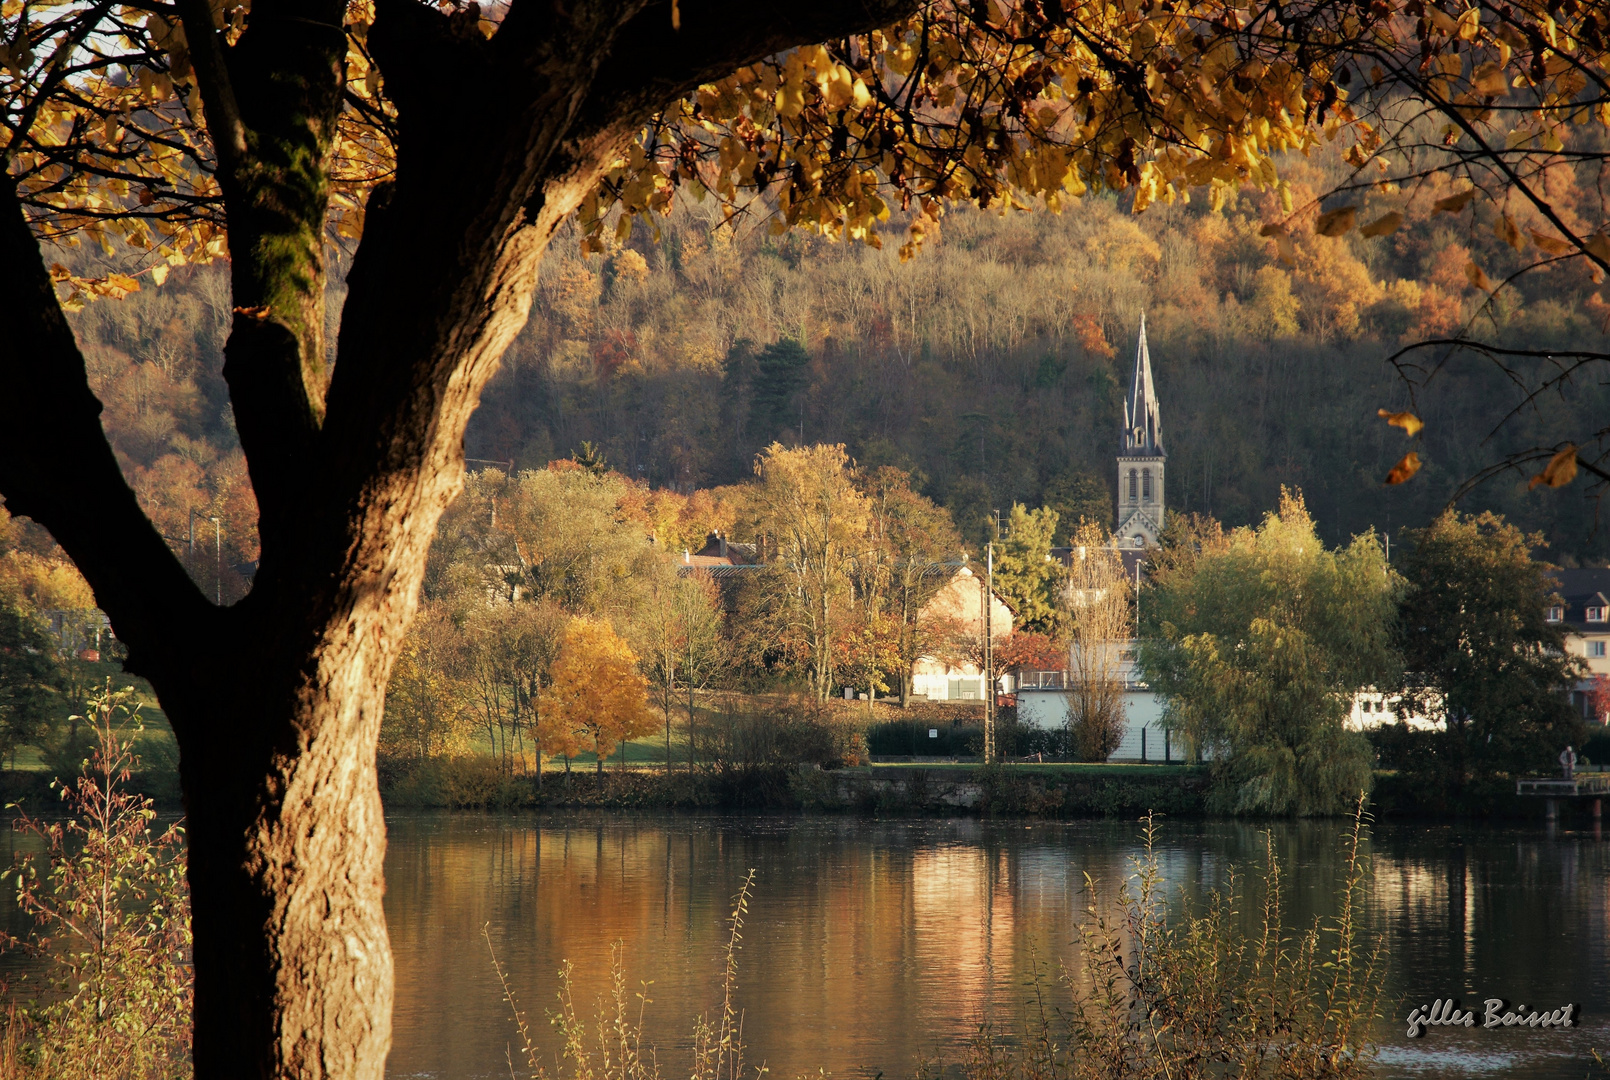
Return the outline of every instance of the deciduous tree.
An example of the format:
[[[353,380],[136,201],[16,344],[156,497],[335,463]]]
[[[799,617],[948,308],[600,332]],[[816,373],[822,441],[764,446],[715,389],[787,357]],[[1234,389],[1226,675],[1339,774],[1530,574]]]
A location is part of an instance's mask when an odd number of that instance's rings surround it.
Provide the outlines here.
[[[1133,645],[1133,595],[1120,553],[1108,531],[1088,521],[1073,535],[1065,601],[1070,641],[1067,695],[1068,722],[1072,745],[1084,761],[1106,761],[1119,746],[1125,725],[1124,691],[1128,661],[1125,654]]]
[[[565,632],[547,693],[547,718],[542,722],[560,733],[574,733],[592,744],[600,776],[604,761],[621,742],[653,733],[656,721],[647,705],[647,683],[637,668],[638,656],[605,621],[582,617],[572,620]],[[568,745],[569,740],[562,734],[556,741]]]
[[[1426,528],[1406,531],[1409,544],[1398,566],[1408,585],[1399,621],[1405,669],[1418,677],[1404,691],[1411,708],[1425,715],[1446,717],[1447,729],[1422,760],[1406,762],[1410,770],[1448,785],[1455,793],[1472,779],[1555,768],[1555,755],[1568,743],[1582,745],[1582,719],[1569,702],[1569,688],[1579,676],[1581,662],[1565,653],[1563,627],[1547,622],[1547,609],[1555,599],[1555,586],[1534,551],[1542,547],[1542,536],[1528,535],[1489,512],[1469,517],[1450,510]]]
[[[1299,495],[1289,493],[1259,527],[1234,530],[1194,550],[1179,550],[1157,570],[1144,598],[1149,633],[1143,636],[1139,657],[1148,682],[1166,697],[1165,720],[1193,746],[1211,751],[1217,804],[1236,813],[1341,814],[1371,783],[1372,754],[1363,736],[1342,727],[1354,693],[1364,686],[1384,685],[1396,670],[1391,631],[1399,586],[1374,535],[1359,536],[1337,552],[1324,548]],[[1213,531],[1197,529],[1197,542],[1213,540]]]

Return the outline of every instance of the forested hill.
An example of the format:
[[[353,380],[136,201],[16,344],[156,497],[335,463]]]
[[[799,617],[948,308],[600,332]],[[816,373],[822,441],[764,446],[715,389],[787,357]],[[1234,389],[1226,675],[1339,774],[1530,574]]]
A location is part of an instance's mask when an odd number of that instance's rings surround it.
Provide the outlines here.
[[[1212,210],[1202,201],[1129,215],[1113,202],[1089,198],[1062,215],[961,213],[945,217],[942,236],[906,265],[895,252],[789,234],[775,239],[760,225],[718,230],[701,206],[682,210],[602,258],[559,242],[545,263],[531,322],[486,394],[467,441],[471,455],[534,468],[589,441],[626,474],[687,491],[748,476],[755,452],[772,440],[845,443],[860,463],[911,469],[970,537],[981,537],[988,511],[1019,501],[1075,511],[1110,505],[1114,444],[1143,309],[1161,398],[1171,507],[1248,523],[1276,505],[1280,485],[1300,485],[1326,539],[1425,522],[1462,480],[1507,451],[1603,425],[1563,422],[1610,414],[1603,378],[1482,442],[1517,397],[1499,371],[1466,357],[1434,380],[1417,403],[1427,425],[1421,474],[1391,490],[1381,480],[1406,448],[1403,434],[1377,417],[1379,407],[1406,408],[1408,394],[1382,359],[1408,340],[1450,334],[1474,318],[1473,334],[1495,340],[1604,349],[1607,308],[1584,272],[1535,274],[1485,316],[1464,268],[1474,260],[1496,279],[1520,258],[1492,232],[1491,214],[1407,215],[1417,223],[1387,238],[1299,238],[1294,267],[1282,265],[1258,226],[1281,215],[1273,194]],[[1496,509],[1551,538],[1554,558],[1603,559],[1610,545],[1581,486],[1529,493],[1523,476],[1488,483],[1466,506]],[[1294,156],[1288,174],[1298,206],[1338,177]],[[1363,217],[1406,205],[1408,197],[1372,196]]]
[[[717,229],[709,206],[688,205],[601,256],[582,257],[573,238],[560,237],[545,261],[531,319],[484,398],[466,441],[469,456],[538,467],[593,442],[619,471],[656,486],[709,487],[749,476],[755,452],[772,441],[843,442],[859,463],[907,468],[974,542],[984,537],[988,511],[1020,501],[1108,520],[1117,425],[1144,310],[1162,410],[1170,506],[1244,524],[1276,506],[1281,484],[1301,487],[1324,539],[1425,523],[1461,481],[1514,447],[1551,443],[1600,428],[1610,408],[1603,370],[1483,442],[1518,395],[1498,370],[1458,359],[1420,395],[1425,467],[1410,483],[1387,489],[1380,480],[1410,444],[1375,413],[1408,405],[1408,394],[1382,360],[1403,343],[1472,326],[1474,336],[1535,346],[1607,348],[1605,299],[1583,269],[1528,275],[1485,312],[1465,269],[1473,262],[1498,281],[1538,251],[1514,252],[1494,231],[1495,210],[1479,200],[1457,214],[1428,214],[1445,189],[1427,188],[1401,231],[1381,239],[1316,237],[1303,223],[1289,267],[1257,229],[1282,215],[1275,194],[1245,194],[1215,212],[1203,199],[1132,215],[1113,202],[1087,197],[1062,214],[953,212],[916,258],[795,233],[773,238],[761,222]],[[204,579],[237,596],[256,558],[255,511],[219,370],[231,309],[223,266],[176,269],[163,286],[92,304],[73,316],[114,445],[143,503]],[[1603,561],[1610,553],[1610,527],[1597,531],[1585,483],[1533,492],[1514,474],[1484,486],[1465,507],[1498,509],[1525,528],[1546,533],[1556,561]],[[1299,208],[1344,175],[1316,159],[1289,158],[1283,175]],[[1360,207],[1361,221],[1408,206],[1408,196],[1372,194]],[[1568,174],[1554,185],[1568,214],[1575,199]],[[1543,223],[1509,207],[1524,237]],[[78,248],[73,262],[100,257]]]

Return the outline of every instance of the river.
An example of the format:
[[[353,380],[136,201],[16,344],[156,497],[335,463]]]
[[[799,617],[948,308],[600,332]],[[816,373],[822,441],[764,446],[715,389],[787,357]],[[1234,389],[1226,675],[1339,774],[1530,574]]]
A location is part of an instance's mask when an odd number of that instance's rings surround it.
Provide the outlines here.
[[[737,967],[748,1060],[781,1080],[824,1071],[837,1077],[909,1077],[921,1061],[952,1067],[982,1019],[1007,1028],[1023,1018],[1034,971],[1074,962],[1075,929],[1086,902],[1084,875],[1114,886],[1141,850],[1136,823],[768,817],[422,813],[390,816],[387,911],[396,959],[397,985],[391,1076],[459,1080],[509,1075],[506,1056],[516,1039],[482,927],[551,1064],[557,1036],[543,1018],[555,1007],[560,963],[572,962],[575,1002],[588,1018],[607,983],[612,947],[619,944],[631,993],[647,981],[643,1044],[657,1047],[664,1076],[685,1075],[694,1017],[720,1008],[725,918],[748,870],[757,872]],[[1372,831],[1368,919],[1390,954],[1385,1000],[1394,1019],[1379,1026],[1379,1075],[1386,1078],[1490,1077],[1582,1080],[1593,1047],[1610,1052],[1610,846],[1591,833],[1500,829],[1471,825],[1385,824]],[[1249,824],[1183,820],[1162,822],[1157,854],[1177,902],[1223,885],[1232,867],[1257,869],[1269,834],[1286,873],[1288,921],[1301,926],[1328,912],[1342,875],[1342,823]],[[1400,1016],[1441,996],[1478,1010],[1488,996],[1542,1008],[1577,1002],[1583,1024],[1569,1031],[1435,1029],[1409,1040]]]

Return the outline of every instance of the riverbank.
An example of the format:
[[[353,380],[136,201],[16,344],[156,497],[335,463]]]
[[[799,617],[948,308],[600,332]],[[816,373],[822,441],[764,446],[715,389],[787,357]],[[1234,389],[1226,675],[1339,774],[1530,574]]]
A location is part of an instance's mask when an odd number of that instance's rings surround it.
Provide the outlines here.
[[[388,808],[621,808],[626,809],[810,811],[872,814],[929,813],[1045,817],[1132,816],[1150,809],[1178,816],[1202,815],[1209,778],[1206,769],[1190,766],[1007,764],[987,768],[965,763],[884,764],[828,770],[811,767],[733,766],[671,773],[656,769],[607,769],[601,776],[591,771],[547,772],[541,777],[499,775],[486,761],[473,759],[427,761],[413,766],[382,768],[382,793]]]
[[[987,767],[968,761],[887,762],[829,770],[775,765],[699,767],[691,776],[684,765],[667,777],[662,767],[640,764],[626,768],[546,770],[540,782],[532,775],[507,776],[490,757],[475,756],[413,763],[381,762],[381,794],[388,810],[622,809],[651,811],[816,812],[868,815],[947,815],[1065,819],[1138,816],[1150,810],[1176,817],[1204,817],[1211,772],[1201,765],[1012,763]],[[1545,800],[1515,795],[1513,780],[1494,781],[1453,800],[1393,771],[1377,771],[1370,809],[1378,820],[1495,822],[1545,824]],[[48,773],[37,770],[0,770],[0,804],[38,816],[54,816],[61,801]],[[129,787],[153,798],[156,808],[165,814],[183,811],[176,770],[156,769],[133,775]],[[1566,829],[1593,828],[1590,801],[1561,800],[1558,824]]]

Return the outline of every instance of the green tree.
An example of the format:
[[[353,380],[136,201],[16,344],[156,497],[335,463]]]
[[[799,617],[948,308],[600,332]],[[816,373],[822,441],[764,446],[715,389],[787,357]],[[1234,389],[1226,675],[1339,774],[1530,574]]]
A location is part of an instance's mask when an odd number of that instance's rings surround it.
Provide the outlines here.
[[[1073,536],[1085,521],[1102,528],[1111,528],[1115,518],[1111,492],[1108,484],[1090,472],[1078,469],[1069,469],[1059,474],[1046,484],[1042,494],[1042,505],[1057,512],[1059,521],[1058,538],[1066,543],[1073,543]]]
[[[1541,535],[1527,535],[1495,514],[1463,515],[1450,509],[1424,529],[1407,530],[1408,547],[1398,566],[1408,585],[1398,619],[1405,669],[1415,677],[1403,691],[1409,705],[1424,714],[1446,716],[1447,730],[1430,740],[1429,753],[1411,755],[1402,764],[1413,773],[1434,773],[1439,782],[1456,792],[1473,780],[1555,768],[1555,755],[1567,744],[1582,745],[1582,717],[1569,705],[1568,688],[1579,678],[1580,661],[1565,654],[1563,629],[1546,621],[1547,607],[1559,602],[1545,563],[1532,554],[1544,544]]]
[[[796,431],[798,399],[806,384],[806,369],[810,358],[804,347],[796,340],[785,338],[761,348],[754,358],[754,374],[748,427],[752,445],[776,439],[791,431]]]
[[[1342,814],[1371,782],[1372,751],[1363,736],[1343,729],[1353,695],[1360,687],[1384,684],[1396,669],[1391,630],[1400,585],[1386,565],[1379,541],[1369,533],[1334,551],[1321,544],[1299,494],[1283,493],[1280,507],[1259,525],[1222,534],[1204,528],[1164,555],[1142,598],[1148,633],[1140,648],[1141,665],[1151,685],[1166,697],[1165,722],[1212,756],[1217,806],[1237,813]]]
[[[1030,510],[1020,503],[1011,507],[1006,535],[996,543],[994,561],[994,589],[1014,613],[1014,627],[1057,635],[1061,632],[1065,604],[1063,596],[1067,579],[1065,566],[1050,556],[1059,520],[1058,512],[1048,507]]]
[[[55,646],[33,613],[0,591],[0,761],[12,757],[20,745],[36,744],[47,731],[65,679]]]

